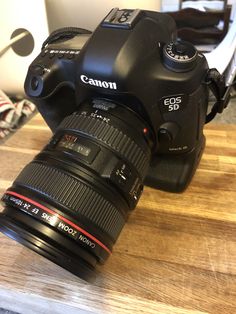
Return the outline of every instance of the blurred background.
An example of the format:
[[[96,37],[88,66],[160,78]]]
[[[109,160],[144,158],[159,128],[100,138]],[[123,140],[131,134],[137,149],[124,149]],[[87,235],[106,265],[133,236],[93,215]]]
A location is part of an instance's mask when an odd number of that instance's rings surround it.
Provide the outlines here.
[[[92,0],[88,1],[84,0],[46,0],[46,4],[48,19],[49,30],[51,31],[60,27],[69,26],[67,25],[79,26],[83,25],[83,27],[88,29],[93,30],[97,25],[107,14],[113,7],[126,8],[137,8],[149,10],[160,11],[162,5],[161,0],[146,0],[148,1],[140,0]],[[176,2],[175,1],[168,1],[170,2]]]
[[[208,8],[213,11],[216,10],[223,10],[224,6],[224,1],[190,1],[168,0],[102,0],[92,0],[88,1],[84,0],[46,0],[46,4],[47,10],[49,27],[50,31],[62,26],[66,26],[71,24],[76,25],[84,25],[84,27],[93,30],[99,22],[107,13],[112,7],[129,8],[138,8],[142,9],[166,12],[171,11],[176,11],[183,7],[187,7],[189,6],[201,8],[203,10]],[[234,0],[230,0],[226,3],[232,6],[236,1]],[[232,9],[232,16],[234,15],[235,5]]]

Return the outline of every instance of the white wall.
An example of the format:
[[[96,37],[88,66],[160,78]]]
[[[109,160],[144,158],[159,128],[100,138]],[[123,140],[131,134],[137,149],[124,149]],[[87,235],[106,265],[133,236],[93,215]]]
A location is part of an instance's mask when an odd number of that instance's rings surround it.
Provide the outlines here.
[[[153,10],[158,11],[160,10],[160,6],[161,0],[94,0],[46,0],[48,19],[50,32],[58,28],[68,26],[75,26],[85,28],[92,30],[96,27],[98,23],[102,20],[113,7],[126,8],[136,8]]]
[[[18,55],[10,48],[2,55],[0,57],[0,67],[1,71],[0,80],[0,89],[9,94],[23,94],[23,86],[28,67],[29,65],[38,54],[40,52],[42,43],[48,35],[47,19],[44,0],[0,0],[0,10],[1,14],[0,23],[0,51],[6,46],[8,45],[12,34],[16,29],[23,28],[29,31],[33,35],[35,46],[31,54],[23,57]]]

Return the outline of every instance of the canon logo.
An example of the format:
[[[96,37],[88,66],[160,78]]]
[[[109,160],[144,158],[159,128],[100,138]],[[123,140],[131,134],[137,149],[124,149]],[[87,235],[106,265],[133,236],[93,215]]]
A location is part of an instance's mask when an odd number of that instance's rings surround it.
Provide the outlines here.
[[[117,89],[117,86],[115,82],[110,82],[98,80],[90,78],[89,78],[85,75],[81,75],[80,77],[82,82],[86,84],[92,85],[93,86],[100,87],[108,89]]]

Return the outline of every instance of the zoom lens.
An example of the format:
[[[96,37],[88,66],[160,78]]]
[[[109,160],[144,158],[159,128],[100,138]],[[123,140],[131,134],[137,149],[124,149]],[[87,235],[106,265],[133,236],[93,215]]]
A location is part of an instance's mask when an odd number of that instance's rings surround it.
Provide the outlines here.
[[[104,100],[95,100],[91,103],[86,103],[81,106],[79,111],[65,118],[57,129],[49,144],[26,166],[3,196],[2,200],[6,205],[0,216],[0,227],[1,231],[66,269],[84,279],[90,281],[94,278],[96,263],[104,263],[111,253],[112,248],[120,233],[131,210],[135,208],[143,188],[143,181],[149,165],[151,154],[151,143],[149,139],[149,131],[144,122],[129,109]]]

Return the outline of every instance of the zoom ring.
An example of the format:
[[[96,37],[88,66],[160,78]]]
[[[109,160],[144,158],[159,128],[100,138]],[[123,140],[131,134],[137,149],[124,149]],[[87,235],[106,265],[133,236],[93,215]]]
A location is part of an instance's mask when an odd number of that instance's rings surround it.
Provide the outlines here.
[[[33,162],[26,166],[16,179],[13,187],[21,186],[42,194],[52,200],[57,204],[61,204],[70,210],[78,216],[81,216],[86,218],[98,228],[105,232],[114,241],[116,240],[125,223],[125,219],[115,206],[91,188],[72,176],[56,168]]]
[[[131,163],[136,169],[142,179],[144,179],[144,173],[145,175],[149,164],[149,159],[150,151],[147,147],[147,154],[128,136],[118,129],[102,121],[89,116],[81,115],[75,114],[77,115],[72,115],[65,118],[58,128],[57,131],[61,129],[74,129],[78,132],[81,132],[94,138],[104,143],[119,153]]]

